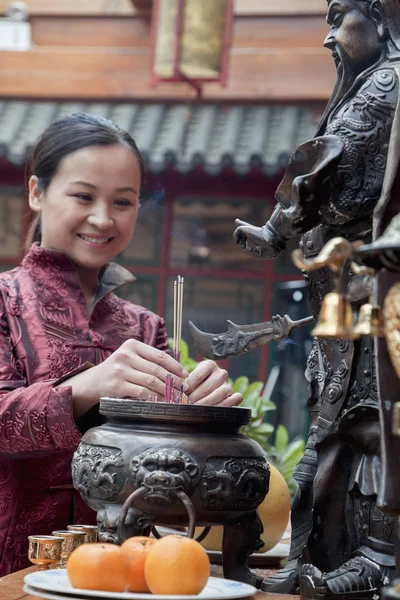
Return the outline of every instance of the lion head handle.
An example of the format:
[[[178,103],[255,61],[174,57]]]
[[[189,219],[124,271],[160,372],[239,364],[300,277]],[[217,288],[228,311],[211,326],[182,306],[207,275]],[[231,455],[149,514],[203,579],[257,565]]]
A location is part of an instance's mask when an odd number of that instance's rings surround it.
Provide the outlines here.
[[[168,448],[161,448],[159,449],[151,449],[140,454],[133,458],[131,465],[134,486],[137,489],[144,487],[146,491],[146,498],[149,500],[163,501],[171,502],[175,497],[177,491],[182,491],[189,496],[195,486],[199,469],[194,459],[187,453],[178,449]]]

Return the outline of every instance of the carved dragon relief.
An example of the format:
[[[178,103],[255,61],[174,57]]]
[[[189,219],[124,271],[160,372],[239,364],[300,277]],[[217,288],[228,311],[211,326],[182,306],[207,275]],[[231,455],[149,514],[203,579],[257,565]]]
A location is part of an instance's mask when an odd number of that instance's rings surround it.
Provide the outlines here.
[[[210,510],[231,510],[250,511],[256,509],[264,499],[269,489],[269,467],[264,458],[234,458],[212,457],[208,459],[202,475],[199,487],[201,499],[204,508]]]
[[[123,472],[124,463],[121,449],[102,446],[93,446],[82,442],[74,454],[72,465],[72,477],[75,489],[83,495],[93,499],[104,500],[111,502],[118,500],[119,491],[125,479]]]

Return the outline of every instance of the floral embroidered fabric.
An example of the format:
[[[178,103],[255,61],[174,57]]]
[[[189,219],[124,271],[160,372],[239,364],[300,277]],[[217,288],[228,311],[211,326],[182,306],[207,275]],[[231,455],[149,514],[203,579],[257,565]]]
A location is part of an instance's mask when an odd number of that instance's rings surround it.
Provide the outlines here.
[[[117,287],[135,279],[128,271],[113,263],[107,266],[100,279],[93,309],[89,315],[77,271],[65,254],[33,245],[19,267],[0,275],[0,577],[27,566],[28,534],[49,534],[56,529],[64,529],[70,521],[91,523],[95,521],[95,515],[72,489],[71,474],[71,458],[80,441],[81,433],[72,416],[71,389],[67,386],[54,387],[55,381],[87,363],[100,364],[127,339],[134,338],[163,350],[167,349],[165,325],[163,319],[146,309],[118,298],[113,292]]]

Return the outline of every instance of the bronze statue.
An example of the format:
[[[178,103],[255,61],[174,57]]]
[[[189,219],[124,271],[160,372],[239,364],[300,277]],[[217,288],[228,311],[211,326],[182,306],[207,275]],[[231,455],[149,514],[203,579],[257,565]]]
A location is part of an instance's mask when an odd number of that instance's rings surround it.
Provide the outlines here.
[[[328,0],[327,22],[331,28],[324,45],[331,50],[337,69],[337,81],[317,132],[317,137],[298,148],[292,157],[285,176],[276,193],[277,204],[269,221],[260,228],[238,220],[235,237],[247,253],[258,258],[274,258],[284,249],[289,238],[302,233],[300,245],[306,259],[316,256],[331,238],[340,236],[351,242],[361,240],[367,243],[374,239],[373,213],[387,195],[397,172],[400,50],[400,0]],[[303,598],[374,598],[394,574],[395,521],[377,506],[378,487],[381,473],[379,405],[373,337],[364,337],[359,340],[329,339],[315,338],[306,371],[310,393],[308,402],[311,425],[305,453],[294,474],[299,486],[293,505],[292,516],[293,536],[288,566],[263,582],[262,589],[270,592],[300,593]],[[304,271],[314,315],[318,317],[323,297],[334,290],[332,272],[327,266],[315,271]],[[371,289],[367,279],[354,273],[348,262],[342,275],[343,290],[355,311],[368,297]]]

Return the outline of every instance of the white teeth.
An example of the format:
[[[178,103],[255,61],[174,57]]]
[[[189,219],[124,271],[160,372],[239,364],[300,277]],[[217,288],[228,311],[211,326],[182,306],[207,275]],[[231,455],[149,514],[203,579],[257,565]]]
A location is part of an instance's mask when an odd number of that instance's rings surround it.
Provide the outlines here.
[[[81,235],[80,237],[84,240],[89,242],[92,243],[103,244],[107,242],[108,242],[109,238],[108,237],[104,238],[95,238],[87,236]]]

